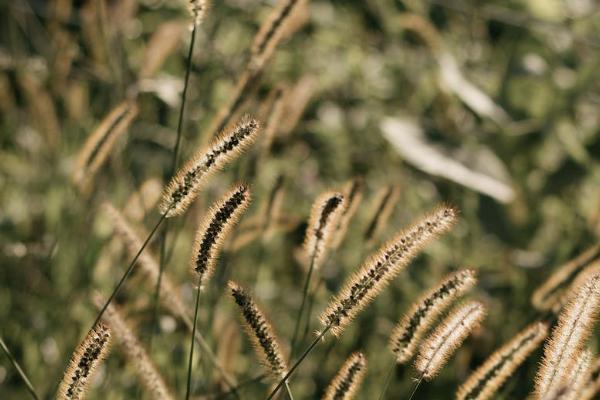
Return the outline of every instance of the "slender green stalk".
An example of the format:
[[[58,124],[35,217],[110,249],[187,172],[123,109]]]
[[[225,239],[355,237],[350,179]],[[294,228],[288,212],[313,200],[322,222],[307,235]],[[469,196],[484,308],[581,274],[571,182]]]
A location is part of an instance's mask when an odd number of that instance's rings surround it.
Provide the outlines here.
[[[298,337],[300,324],[301,322],[308,295],[308,292],[312,275],[313,273],[315,262],[315,254],[312,255],[309,270],[304,284],[302,301],[301,306],[298,313],[296,318],[294,332],[291,343],[290,348],[290,359],[294,356],[295,348]]]
[[[388,388],[391,381],[392,374],[395,368],[396,364],[395,360],[392,360],[385,379],[384,384],[382,387],[382,390],[378,398],[378,400],[383,400],[386,392]]]
[[[167,215],[172,206],[170,206],[161,216],[159,220],[146,239],[140,249],[131,262],[127,269],[102,308],[96,318],[90,329],[91,330],[98,324],[107,308],[118,293],[121,289],[124,283],[127,279],[133,270],[140,256],[145,249],[148,245],[150,241],[158,229],[165,220]]]
[[[17,371],[21,378],[23,380],[28,391],[35,400],[39,400],[39,397],[36,392],[33,386],[25,373],[11,353],[2,338],[0,336],[0,346],[14,367]]]
[[[289,380],[286,380],[285,383],[285,387],[290,400],[294,400],[293,393],[292,395],[291,389],[289,385]]]
[[[422,373],[416,384],[409,398],[409,400],[412,400],[418,389],[420,385],[423,380],[424,376]]]
[[[286,382],[304,360],[316,346],[330,329],[331,329],[331,325],[328,325],[315,339],[299,358],[292,366],[287,373],[279,382],[269,395],[267,400],[271,400],[276,395],[279,390]]]
[[[182,136],[185,107],[193,56],[193,52],[196,35],[196,24],[194,24],[192,30],[190,44],[188,51],[186,70],[178,121],[176,139],[169,176],[174,176],[178,162],[180,146]],[[153,328],[150,337],[149,347],[151,350],[153,335],[157,332],[160,294],[161,283],[164,269],[166,265],[166,248],[167,236],[169,228],[169,221],[167,221],[162,231],[160,249],[159,272],[154,295],[154,307],[152,323]]]
[[[200,274],[198,281],[196,292],[196,298],[194,315],[193,322],[192,334],[190,348],[187,377],[186,395],[185,399],[189,400],[191,392],[191,380],[193,359],[193,355],[195,340],[195,336],[196,330],[199,305],[200,296],[201,278]]]

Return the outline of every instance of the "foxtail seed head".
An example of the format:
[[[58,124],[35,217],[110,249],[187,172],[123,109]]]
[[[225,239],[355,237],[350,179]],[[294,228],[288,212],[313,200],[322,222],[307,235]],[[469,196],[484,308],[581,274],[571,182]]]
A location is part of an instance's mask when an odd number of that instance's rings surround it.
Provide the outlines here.
[[[360,177],[357,177],[346,184],[342,191],[344,198],[344,208],[340,217],[334,234],[334,238],[331,245],[332,249],[337,249],[341,244],[345,237],[351,220],[358,208],[362,199],[365,185],[364,179]]]
[[[129,361],[134,365],[137,376],[151,398],[157,400],[167,400],[174,399],[163,378],[156,368],[149,356],[117,308],[110,303],[103,316],[104,321],[109,325],[123,352]],[[100,310],[106,301],[99,295],[95,295],[93,301]]]
[[[228,284],[235,303],[239,306],[241,314],[244,319],[246,330],[251,339],[257,354],[266,366],[276,378],[281,378],[287,373],[288,367],[282,352],[281,347],[272,327],[261,310],[260,310],[246,290],[231,280]]]
[[[366,372],[366,359],[362,353],[358,352],[351,354],[327,388],[322,400],[349,400],[355,397],[356,392],[362,381]]]
[[[318,269],[322,262],[333,236],[336,227],[344,208],[344,198],[340,193],[332,192],[326,192],[319,196],[314,203],[305,236],[304,247],[308,259],[313,258],[314,268]]]
[[[59,387],[57,395],[57,400],[74,400],[83,399],[90,384],[94,373],[97,367],[108,354],[111,338],[111,331],[106,325],[99,323],[90,330],[85,338],[78,346],[72,356]]]
[[[587,340],[591,333],[594,324],[600,311],[600,273],[593,269],[594,273],[589,275],[583,284],[576,289],[559,315],[558,322],[545,344],[542,362],[536,377],[534,397],[540,400],[544,399],[556,390],[566,378],[569,371],[569,365],[584,348]]]
[[[449,229],[457,219],[457,212],[453,207],[441,206],[423,217],[412,225],[400,232],[383,246],[363,264],[363,266],[348,279],[338,294],[332,298],[327,308],[320,316],[320,320],[324,328],[329,327],[335,336],[339,336],[348,323],[368,304],[372,301],[377,294],[414,258],[425,245]]]
[[[415,364],[416,369],[421,373],[424,379],[429,380],[433,379],[441,370],[452,355],[460,346],[473,329],[479,326],[486,313],[485,307],[480,302],[472,301],[459,306],[446,318],[439,325],[427,339],[422,346]]]
[[[199,278],[199,286],[203,287],[204,283],[212,276],[217,257],[225,239],[242,214],[247,208],[251,199],[249,186],[242,184],[237,187],[226,194],[213,206],[198,228],[192,250],[191,267],[194,274],[198,274]]]
[[[456,396],[457,400],[483,400],[490,399],[500,388],[504,383],[524,361],[540,344],[546,337],[548,333],[548,325],[539,321],[526,328],[492,354],[479,368],[475,370],[459,388]]]
[[[210,6],[210,0],[189,0],[188,8],[193,20],[193,25],[196,26],[200,25],[206,14]]]
[[[410,311],[406,314],[398,325],[394,329],[390,338],[390,346],[392,351],[396,356],[397,363],[405,363],[414,355],[415,351],[423,336],[438,316],[456,299],[476,284],[476,274],[474,270],[466,269],[451,274],[444,279],[439,285],[428,292],[412,305]]]
[[[236,157],[251,144],[255,141],[259,130],[259,123],[251,118],[243,118],[238,124],[226,130],[207,148],[200,151],[185,164],[177,173],[165,189],[160,208],[162,214],[166,213],[167,217],[171,217],[183,214],[198,195],[203,184],[209,176],[218,170],[227,162]]]
[[[579,400],[590,400],[594,398],[594,396],[600,393],[600,357],[596,357],[592,362],[589,370],[587,379],[581,392]]]
[[[376,197],[375,206],[371,220],[365,232],[365,240],[369,241],[373,241],[383,229],[388,220],[399,197],[400,193],[399,187],[395,185],[390,185],[380,189]]]
[[[560,299],[562,295],[567,289],[569,285],[582,270],[595,261],[600,261],[600,242],[585,251],[576,257],[557,268],[544,283],[535,290],[532,297],[532,304],[539,310],[545,311],[552,309],[555,303]]]

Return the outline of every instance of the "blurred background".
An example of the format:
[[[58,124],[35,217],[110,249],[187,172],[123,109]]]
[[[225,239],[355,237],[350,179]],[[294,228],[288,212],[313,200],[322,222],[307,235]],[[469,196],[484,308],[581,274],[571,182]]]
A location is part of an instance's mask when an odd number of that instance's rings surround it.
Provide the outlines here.
[[[338,189],[357,176],[364,180],[364,197],[343,241],[319,272],[314,317],[363,259],[396,231],[441,202],[450,202],[461,210],[461,221],[453,231],[432,245],[337,339],[319,346],[291,381],[296,398],[318,398],[350,352],[364,350],[369,368],[358,398],[377,398],[392,358],[386,344],[392,327],[419,293],[459,266],[478,270],[481,282],[469,297],[484,300],[490,309],[482,328],[466,341],[437,379],[420,387],[417,399],[445,399],[488,354],[532,320],[531,292],[556,268],[599,240],[600,214],[600,8],[594,0],[522,0],[500,1],[449,0],[363,1],[310,0],[289,23],[276,50],[234,111],[255,115],[271,127],[269,143],[263,140],[212,180],[189,212],[168,225],[166,270],[183,302],[193,310],[194,286],[187,267],[194,230],[207,207],[238,180],[251,183],[255,200],[228,242],[214,278],[201,305],[199,327],[224,365],[242,383],[261,372],[224,285],[230,277],[251,289],[285,344],[290,341],[306,268],[300,249],[312,201],[325,189]],[[185,1],[135,0],[0,1],[0,334],[43,397],[52,397],[72,352],[97,315],[90,296],[95,291],[108,295],[131,259],[100,205],[107,200],[124,213],[139,231],[150,231],[159,217],[155,204],[170,173],[192,24]],[[253,37],[275,6],[275,1],[216,0],[196,33],[180,157],[184,160],[209,138],[220,110],[230,101],[248,64]],[[190,332],[163,306],[158,311],[158,332],[153,332],[153,282],[136,272],[116,301],[176,396],[184,392]],[[145,398],[131,366],[115,346],[93,383],[89,399]],[[79,178],[83,144],[95,132],[103,132],[124,106],[129,107],[104,161]],[[539,350],[502,389],[498,399],[522,398],[531,391]],[[194,377],[196,398],[215,398],[224,386],[204,357],[196,363]],[[0,360],[0,398],[25,399],[24,385],[4,355]],[[409,367],[397,367],[387,392],[388,398],[407,397],[417,373]],[[388,214],[374,231],[369,227],[386,191],[395,193]],[[267,379],[243,386],[244,398],[263,398],[270,386]],[[277,212],[269,214],[272,193],[280,195]],[[151,243],[150,252],[159,257],[158,235]],[[272,118],[280,97],[283,112]],[[265,215],[274,216],[266,229]],[[315,317],[310,330],[319,328]]]

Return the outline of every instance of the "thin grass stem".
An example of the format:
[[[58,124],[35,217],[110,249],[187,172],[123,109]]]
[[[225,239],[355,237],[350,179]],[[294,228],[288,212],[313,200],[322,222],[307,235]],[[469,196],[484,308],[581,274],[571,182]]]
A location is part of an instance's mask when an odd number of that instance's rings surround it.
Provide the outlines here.
[[[301,305],[295,323],[294,333],[292,339],[290,347],[290,360],[294,355],[296,343],[298,339],[299,330],[306,302],[308,295],[308,291],[315,264],[315,254],[313,253],[310,264],[308,273],[304,284],[303,291],[303,295]]]
[[[424,378],[424,374],[421,374],[421,375],[416,384],[409,398],[409,400],[412,400],[418,389],[420,385]]]
[[[195,337],[197,321],[199,306],[200,294],[201,280],[203,276],[199,275],[198,282],[196,290],[196,298],[194,314],[191,340],[189,357],[188,364],[187,378],[186,393],[185,399],[189,400],[191,393],[191,381],[193,358],[194,347],[195,341]]]
[[[331,325],[328,325],[315,339],[299,358],[292,366],[283,378],[279,382],[269,395],[266,400],[271,400],[276,395],[279,390],[305,359],[321,340],[325,335],[331,328]]]
[[[395,360],[392,360],[388,369],[384,383],[382,387],[382,390],[378,398],[378,400],[383,400],[385,396],[387,390],[390,384],[393,371],[394,371],[396,364]]]
[[[39,400],[39,397],[36,392],[32,384],[23,370],[10,351],[1,337],[0,338],[0,346],[6,355],[13,366],[17,371],[24,383],[28,391],[35,400]]]

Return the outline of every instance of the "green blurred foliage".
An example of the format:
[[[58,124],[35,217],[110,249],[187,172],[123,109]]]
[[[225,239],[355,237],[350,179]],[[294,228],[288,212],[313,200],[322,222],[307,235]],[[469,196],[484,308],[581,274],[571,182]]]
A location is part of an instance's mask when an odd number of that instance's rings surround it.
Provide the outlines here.
[[[598,240],[600,221],[600,8],[592,0],[434,1],[310,1],[310,20],[292,37],[282,43],[246,111],[254,114],[270,89],[281,82],[295,82],[306,73],[316,77],[315,92],[293,134],[276,138],[271,154],[252,171],[253,151],[214,178],[189,213],[170,225],[171,239],[176,238],[166,272],[181,288],[183,300],[193,308],[193,287],[187,267],[194,227],[207,206],[237,180],[250,180],[256,197],[244,220],[257,215],[278,175],[285,176],[284,214],[305,222],[313,199],[326,188],[338,188],[354,176],[365,176],[366,196],[350,226],[348,237],[320,272],[324,280],[315,305],[315,316],[348,275],[386,238],[440,201],[453,202],[461,211],[461,223],[450,233],[432,245],[347,329],[342,338],[320,345],[291,381],[296,398],[318,398],[347,355],[362,348],[368,360],[368,373],[358,398],[377,398],[392,359],[386,345],[391,328],[418,294],[453,269],[466,266],[478,269],[481,279],[471,297],[485,300],[490,310],[482,329],[458,351],[438,378],[421,386],[416,399],[448,399],[472,368],[536,316],[529,302],[532,291],[556,267]],[[184,74],[189,34],[183,28],[176,47],[152,79],[164,90],[176,92],[175,100],[156,90],[139,93],[140,112],[97,176],[91,195],[82,196],[69,180],[78,149],[105,114],[131,92],[151,35],[166,21],[190,22],[184,3],[156,0],[79,2],[30,0],[0,3],[0,333],[44,397],[52,397],[70,355],[96,315],[89,297],[94,290],[108,295],[130,259],[118,246],[101,269],[97,261],[108,251],[113,229],[97,206],[106,199],[121,207],[141,183],[152,177],[167,181],[179,107],[177,98]],[[256,288],[255,294],[286,343],[291,336],[305,270],[295,256],[303,238],[303,222],[289,232],[278,231],[269,241],[254,241],[236,252],[226,251],[218,267],[222,270],[202,301],[199,327],[216,349],[226,326],[238,327],[236,311],[223,291],[226,277]],[[182,149],[184,159],[195,151],[214,114],[227,99],[247,60],[252,37],[274,4],[269,1],[229,0],[215,3],[201,27],[196,44]],[[516,196],[506,204],[445,179],[427,174],[406,163],[379,131],[384,117],[409,116],[424,129],[426,140],[466,160],[486,151],[494,154]],[[176,394],[183,394],[190,333],[161,309],[161,332],[153,337],[151,356]],[[452,53],[463,75],[505,111],[509,118],[501,124],[472,110],[459,96],[441,83],[436,51]],[[132,370],[115,345],[88,398],[121,399],[142,396]],[[145,345],[152,331],[152,288],[135,275],[117,299]],[[376,191],[387,183],[401,185],[401,197],[377,244],[368,246],[363,239]],[[541,351],[537,351],[504,387],[499,398],[523,398],[530,390]],[[232,367],[240,382],[255,376],[261,370],[241,329],[241,346]],[[25,388],[4,356],[0,365],[0,398],[25,398]],[[387,398],[403,398],[411,390],[416,372],[409,367],[397,367]],[[207,362],[200,360],[194,378],[197,395],[215,392],[217,378]],[[244,387],[244,398],[262,398],[270,386],[265,382]],[[92,3],[105,5],[107,17],[89,18],[81,14]],[[408,29],[401,16],[420,16],[421,28]],[[148,231],[159,217],[152,208],[143,221]],[[425,36],[433,27],[437,51]],[[483,169],[499,169],[484,162]],[[158,254],[157,240],[150,247]]]

